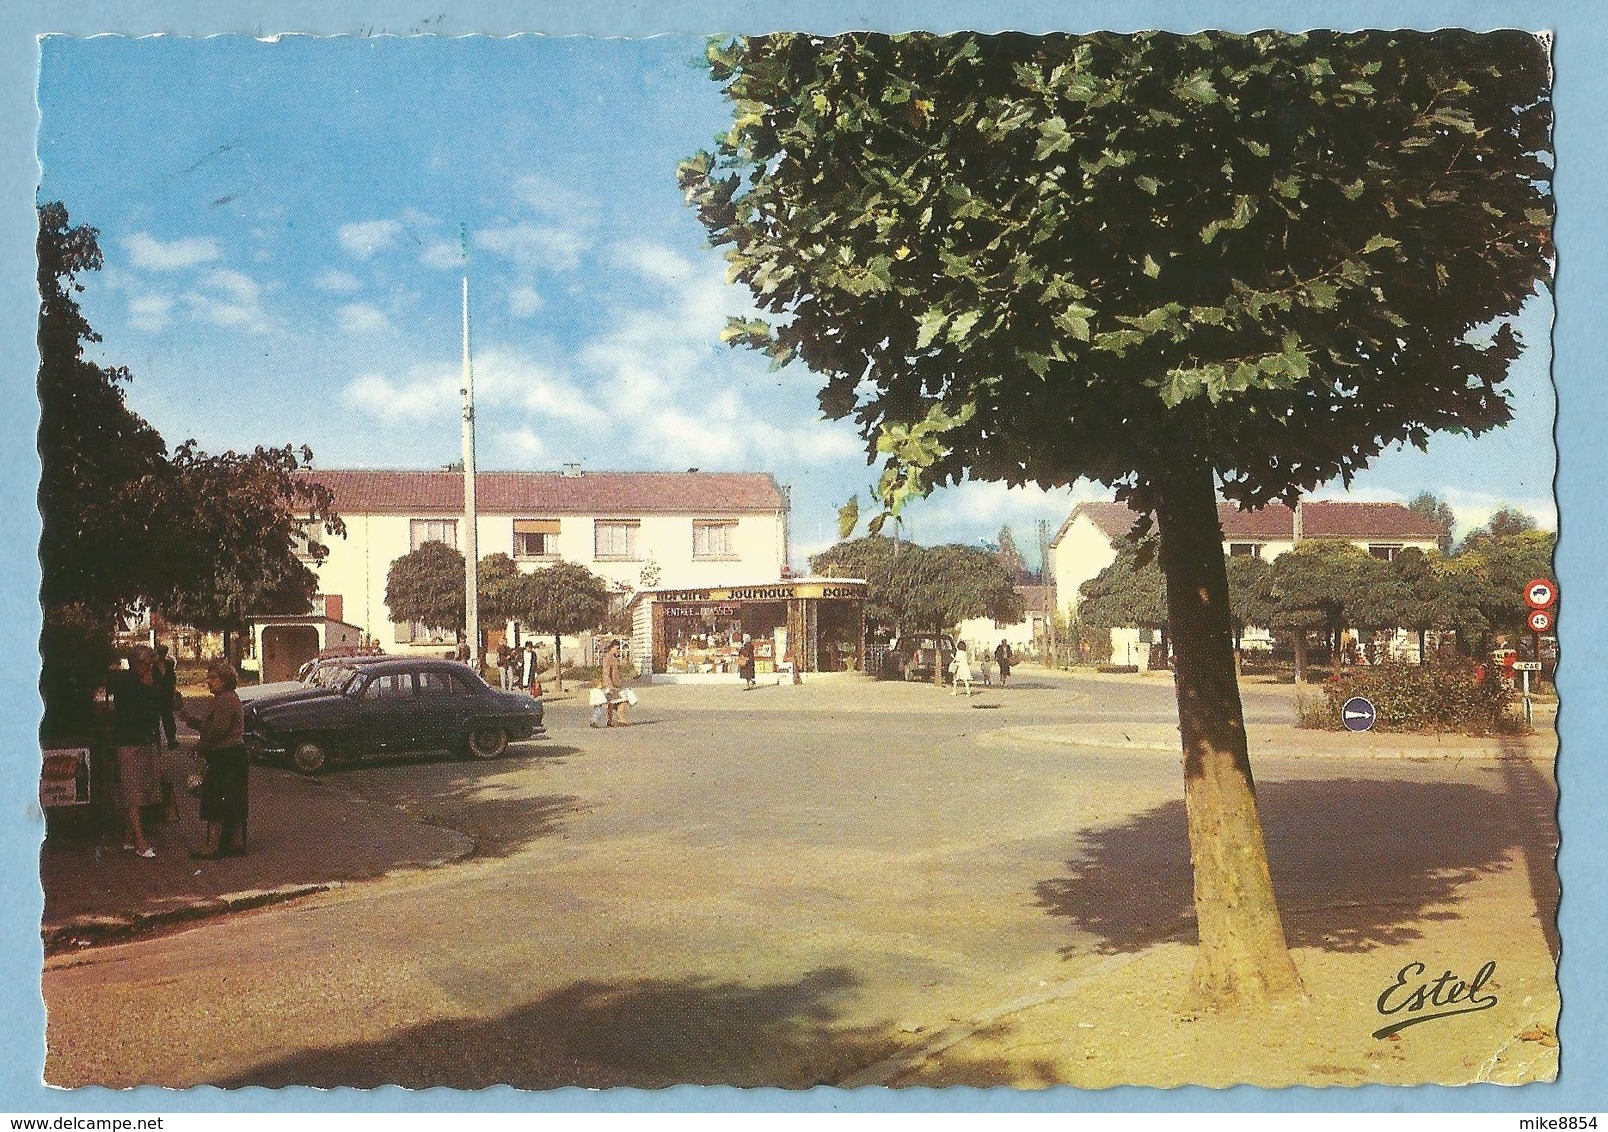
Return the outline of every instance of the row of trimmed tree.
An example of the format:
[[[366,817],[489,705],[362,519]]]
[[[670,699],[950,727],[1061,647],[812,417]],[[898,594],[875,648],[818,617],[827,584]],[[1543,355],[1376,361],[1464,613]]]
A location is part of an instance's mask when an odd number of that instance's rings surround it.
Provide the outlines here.
[[[527,574],[519,571],[509,554],[496,553],[480,559],[477,590],[477,613],[484,623],[516,621],[531,632],[554,637],[555,664],[559,663],[562,636],[594,631],[605,624],[616,600],[625,592],[576,563],[558,562]],[[393,562],[388,572],[385,600],[394,621],[420,623],[428,628],[452,631],[461,639],[466,625],[465,560],[461,552],[439,541],[429,541]]]
[[[72,224],[66,206],[55,201],[38,207],[39,352],[40,554],[43,615],[41,690],[47,735],[67,734],[84,725],[90,701],[112,658],[115,631],[141,610],[159,612],[172,621],[225,636],[244,631],[252,614],[306,612],[317,589],[317,578],[302,557],[318,562],[324,550],[307,539],[306,521],[332,535],[345,532],[329,491],[296,475],[312,460],[309,448],[290,445],[211,455],[189,440],[170,450],[159,432],[126,404],[125,391],[132,375],[125,367],[100,365],[88,353],[100,339],[77,305],[83,276],[103,265],[96,228]]]
[[[1294,640],[1298,668],[1303,665],[1306,636],[1317,631],[1336,650],[1346,628],[1363,633],[1401,629],[1417,632],[1419,656],[1426,656],[1426,635],[1432,631],[1451,631],[1464,654],[1482,652],[1494,634],[1522,631],[1527,610],[1522,594],[1526,581],[1550,576],[1555,535],[1535,528],[1534,520],[1517,511],[1503,510],[1487,525],[1469,534],[1453,553],[1406,548],[1387,561],[1344,539],[1309,540],[1270,561],[1246,556],[1226,558],[1229,606],[1236,649],[1250,626],[1285,632]],[[1078,620],[1095,628],[1167,628],[1166,582],[1146,542],[1125,547],[1111,565],[1081,586]]]
[[[1023,599],[1015,588],[1018,568],[998,552],[975,546],[952,544],[924,546],[879,535],[872,535],[839,543],[810,559],[811,572],[823,576],[860,578],[867,582],[866,617],[897,634],[914,631],[942,631],[972,617],[990,617],[1002,623],[1016,623],[1023,615]]]

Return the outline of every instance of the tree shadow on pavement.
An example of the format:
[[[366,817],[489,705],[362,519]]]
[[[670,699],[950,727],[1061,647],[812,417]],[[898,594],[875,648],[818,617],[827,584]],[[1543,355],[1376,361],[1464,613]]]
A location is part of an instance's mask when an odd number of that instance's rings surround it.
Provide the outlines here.
[[[830,1083],[894,1053],[901,1045],[891,1024],[855,1027],[840,1025],[841,1003],[860,981],[841,967],[810,971],[797,981],[755,986],[701,979],[669,980],[646,979],[619,983],[577,982],[495,1018],[432,1021],[368,1042],[299,1052],[216,1084],[228,1088],[252,1086],[379,1087],[479,1089],[504,1084],[524,1089],[632,1087],[661,1088],[684,1083],[801,1088]]]
[[[1535,761],[1526,756],[1523,741],[1515,736],[1502,736],[1502,745],[1513,757],[1503,758],[1493,772],[1501,775],[1505,791],[1512,798],[1519,815],[1517,842],[1524,851],[1529,872],[1531,892],[1553,960],[1557,961],[1561,954],[1561,940],[1557,920],[1561,891],[1561,881],[1557,866],[1561,827],[1558,814],[1559,792],[1554,776],[1543,773]]]
[[[393,806],[417,821],[465,833],[475,841],[474,857],[506,857],[559,830],[565,817],[582,809],[582,800],[573,795],[539,793],[519,764],[526,760],[503,760],[481,763],[433,763],[374,767],[331,776],[327,781],[356,796]],[[572,747],[544,747],[542,755],[549,758],[576,752]]]
[[[1336,952],[1359,952],[1421,938],[1420,921],[1455,918],[1444,906],[1454,901],[1457,889],[1480,874],[1501,868],[1529,814],[1513,814],[1514,804],[1501,792],[1467,784],[1333,780],[1261,783],[1257,790],[1274,887],[1290,945]],[[1095,937],[1093,949],[1102,954],[1132,953],[1166,941],[1196,941],[1190,858],[1184,802],[1171,802],[1083,838],[1081,855],[1069,862],[1070,876],[1042,881],[1035,887],[1039,905]],[[1062,949],[1068,956],[1089,950],[1074,944]]]

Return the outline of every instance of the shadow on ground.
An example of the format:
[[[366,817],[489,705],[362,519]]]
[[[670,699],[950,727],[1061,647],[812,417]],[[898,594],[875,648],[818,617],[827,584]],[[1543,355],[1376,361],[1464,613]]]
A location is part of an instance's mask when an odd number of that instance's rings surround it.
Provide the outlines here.
[[[583,808],[581,799],[574,796],[533,792],[529,777],[521,773],[530,758],[555,759],[578,753],[578,748],[543,744],[536,752],[485,763],[396,763],[335,772],[324,779],[328,784],[365,799],[391,805],[418,821],[463,833],[475,841],[474,857],[506,857],[559,830],[565,818]]]
[[[639,980],[614,984],[580,981],[496,1018],[434,1021],[370,1042],[300,1052],[216,1084],[228,1088],[252,1086],[379,1087],[478,1089],[503,1084],[525,1089],[628,1086],[657,1089],[683,1083],[802,1088],[831,1082],[894,1053],[900,1046],[891,1025],[852,1027],[841,1025],[841,1004],[860,982],[843,968],[810,971],[797,981],[755,986],[704,980]]]
[[[1322,780],[1259,784],[1258,796],[1275,890],[1291,946],[1355,953],[1421,938],[1418,922],[1454,917],[1446,908],[1462,884],[1497,868],[1537,823],[1553,820],[1535,811],[1545,803],[1545,792],[1536,787],[1526,796],[1469,784]],[[1180,799],[1082,838],[1081,855],[1069,862],[1070,875],[1037,884],[1038,905],[1095,937],[1094,950],[1108,954],[1138,952],[1163,941],[1195,942],[1191,868],[1184,804]],[[1069,944],[1066,955],[1087,951]]]

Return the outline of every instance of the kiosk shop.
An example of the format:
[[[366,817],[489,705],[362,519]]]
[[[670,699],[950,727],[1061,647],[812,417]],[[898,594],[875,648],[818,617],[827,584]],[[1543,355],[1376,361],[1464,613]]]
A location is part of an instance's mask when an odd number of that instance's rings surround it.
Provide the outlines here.
[[[856,672],[862,670],[865,647],[865,581],[855,579],[799,578],[761,585],[642,591],[633,599],[633,655],[641,659],[644,674],[665,682],[722,682],[738,680],[739,651],[746,638],[754,643],[756,678],[767,679],[779,674]]]

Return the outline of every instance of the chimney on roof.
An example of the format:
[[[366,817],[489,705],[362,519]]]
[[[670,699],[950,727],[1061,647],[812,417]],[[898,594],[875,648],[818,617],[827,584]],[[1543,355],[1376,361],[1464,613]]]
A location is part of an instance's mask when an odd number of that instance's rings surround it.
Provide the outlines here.
[[[562,475],[567,478],[578,478],[582,475],[581,464],[578,462],[567,462],[563,464]]]
[[[698,473],[701,470],[697,467],[689,467],[687,470],[688,474]]]

